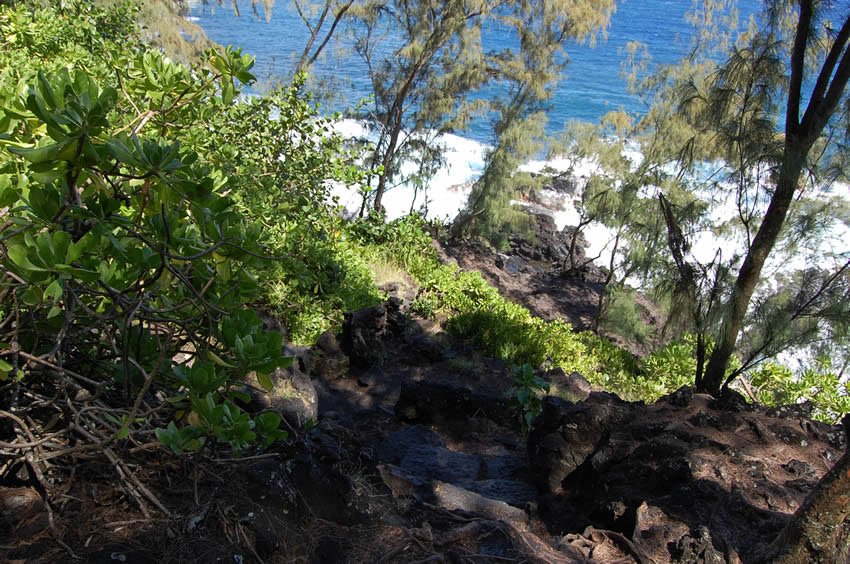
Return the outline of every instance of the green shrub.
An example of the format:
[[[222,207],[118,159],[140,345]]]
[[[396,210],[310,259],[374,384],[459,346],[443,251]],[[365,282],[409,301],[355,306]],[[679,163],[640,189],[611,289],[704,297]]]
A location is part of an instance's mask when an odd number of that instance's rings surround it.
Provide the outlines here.
[[[603,317],[600,322],[600,326],[604,331],[618,335],[628,342],[645,343],[649,330],[646,324],[642,321],[639,308],[636,301],[636,293],[633,289],[613,288],[610,293]]]
[[[594,363],[592,368],[583,374],[591,384],[616,394],[624,399],[632,401],[648,401],[651,396],[646,388],[645,382],[641,378],[638,360],[629,352],[617,346],[607,339],[588,331],[578,334],[579,340],[583,343],[587,351],[588,361]]]
[[[810,367],[796,374],[789,368],[775,363],[766,363],[745,376],[749,380],[758,401],[764,405],[773,406],[796,404],[805,401],[811,402],[814,408],[813,418],[835,425],[845,414],[850,413],[850,395],[848,395],[847,385],[831,367],[827,361],[818,361],[814,367]]]
[[[0,56],[0,106],[5,110],[0,123],[0,166],[0,296],[0,318],[18,320],[0,328],[0,380],[14,378],[19,386],[55,397],[75,411],[79,400],[89,402],[74,420],[104,444],[156,431],[161,441],[177,452],[198,449],[213,439],[240,451],[256,443],[267,444],[283,436],[278,415],[268,414],[252,419],[237,406],[246,399],[236,386],[251,371],[265,387],[270,387],[269,372],[292,361],[283,357],[281,335],[264,331],[258,316],[244,307],[257,299],[256,272],[264,251],[262,226],[239,212],[236,201],[225,194],[234,186],[231,178],[191,146],[178,141],[234,105],[238,84],[251,81],[252,60],[233,49],[207,53],[204,64],[188,70],[155,51],[142,51],[128,29],[127,10],[101,11],[84,2],[73,2],[56,10],[0,9],[3,46]],[[143,407],[154,391],[167,398],[166,410]]]
[[[696,348],[696,338],[692,336],[687,336],[682,340],[671,343],[652,353],[642,361],[644,379],[652,384],[655,391],[652,395],[660,396],[673,391],[685,385],[693,385],[697,369]]]

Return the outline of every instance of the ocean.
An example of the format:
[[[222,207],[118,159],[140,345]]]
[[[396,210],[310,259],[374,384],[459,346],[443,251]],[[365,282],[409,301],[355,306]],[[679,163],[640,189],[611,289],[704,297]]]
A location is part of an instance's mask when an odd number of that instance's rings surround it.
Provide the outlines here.
[[[694,29],[684,18],[693,8],[692,0],[620,0],[604,37],[599,37],[594,46],[571,42],[565,47],[570,61],[567,71],[560,83],[548,111],[550,133],[557,133],[570,120],[595,121],[613,109],[638,114],[646,110],[640,97],[628,92],[621,71],[626,58],[625,48],[630,41],[637,41],[646,45],[653,61],[660,64],[674,64],[687,53]],[[223,45],[237,45],[256,57],[255,71],[262,85],[289,75],[308,38],[308,31],[288,2],[276,2],[267,20],[262,10],[252,14],[250,1],[238,1],[241,15],[237,16],[229,0],[219,4],[214,1],[191,3],[189,17],[198,23],[212,39]],[[338,33],[338,42],[331,42],[312,72],[319,78],[334,78],[337,98],[331,110],[345,110],[369,95],[370,91],[365,63],[350,52],[350,40]],[[514,42],[509,30],[487,29],[483,39],[485,46],[500,46]],[[477,122],[464,136],[483,143],[492,141],[491,129],[486,122]],[[760,3],[756,0],[741,0],[737,4],[741,22],[757,11]]]

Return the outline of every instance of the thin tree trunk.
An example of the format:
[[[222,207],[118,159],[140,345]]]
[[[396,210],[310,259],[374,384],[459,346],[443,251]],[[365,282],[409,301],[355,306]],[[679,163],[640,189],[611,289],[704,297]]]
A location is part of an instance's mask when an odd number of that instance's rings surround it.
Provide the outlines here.
[[[385,193],[387,180],[393,173],[392,167],[399,136],[402,128],[400,104],[395,103],[391,111],[391,128],[389,140],[386,150],[384,151],[381,163],[383,167],[383,171],[378,178],[378,185],[375,192],[374,209],[380,212],[383,194]]]
[[[600,322],[605,312],[605,299],[615,275],[615,265],[616,253],[618,252],[621,233],[619,231],[615,237],[614,244],[612,249],[608,272],[602,286],[597,302],[597,310],[594,317],[592,328],[594,334],[599,335]]]
[[[783,164],[773,197],[759,229],[748,251],[737,277],[722,325],[699,389],[714,395],[718,394],[724,381],[725,374],[743,324],[750,301],[760,278],[763,267],[778,237],[786,217],[800,178],[805,155],[808,151],[808,147],[803,147],[798,139],[788,138],[786,142]]]
[[[323,10],[315,26],[310,29],[311,34],[298,62],[295,68],[294,73],[296,74],[302,71],[306,64],[309,54],[316,39],[320,31],[324,24],[325,19],[329,11],[332,0],[326,0]],[[309,22],[301,11],[300,5],[296,2],[296,7],[305,23],[310,28]]]
[[[351,0],[337,10],[334,16],[334,19],[328,32],[322,42],[310,58],[306,65],[307,67],[312,66],[320,55],[335,32],[337,27],[347,11],[353,5],[353,0]]]

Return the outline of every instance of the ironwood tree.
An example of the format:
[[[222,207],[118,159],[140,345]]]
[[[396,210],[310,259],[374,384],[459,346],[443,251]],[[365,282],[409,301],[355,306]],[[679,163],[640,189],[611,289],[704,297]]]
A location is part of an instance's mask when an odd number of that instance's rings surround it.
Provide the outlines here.
[[[797,195],[807,186],[804,177],[805,171],[830,151],[830,140],[847,137],[848,101],[846,89],[850,74],[850,9],[830,1],[802,0],[798,3],[774,1],[766,3],[764,26],[751,34],[747,41],[736,47],[728,60],[717,70],[701,115],[705,117],[728,115],[729,106],[755,100],[752,111],[740,114],[739,130],[751,135],[761,131],[765,137],[737,139],[763,152],[762,161],[770,167],[772,184],[769,203],[750,241],[729,295],[724,305],[720,327],[699,388],[715,395],[728,381],[726,372],[744,323],[747,311],[768,257],[776,244]],[[783,136],[776,138],[768,129],[774,122],[770,118],[771,112],[785,103]],[[743,119],[759,120],[754,127],[743,128]],[[730,125],[727,120],[717,120],[717,126]]]

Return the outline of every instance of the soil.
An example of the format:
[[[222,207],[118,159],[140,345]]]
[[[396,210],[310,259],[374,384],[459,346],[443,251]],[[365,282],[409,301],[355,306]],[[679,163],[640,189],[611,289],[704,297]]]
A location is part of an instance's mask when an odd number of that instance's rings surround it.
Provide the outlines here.
[[[434,323],[411,317],[400,299],[347,315],[342,333],[323,335],[312,349],[290,349],[298,368],[278,374],[281,386],[297,376],[300,388],[312,384],[317,404],[314,422],[291,417],[292,436],[267,450],[234,457],[219,451],[176,458],[154,444],[114,446],[124,462],[122,480],[114,463],[96,452],[68,467],[58,461],[38,480],[26,463],[0,476],[0,562],[66,562],[75,557],[88,562],[303,562],[307,563],[484,562],[628,563],[633,562],[755,562],[845,448],[842,429],[809,420],[798,409],[766,410],[733,394],[715,399],[684,388],[652,405],[630,403],[590,387],[578,376],[556,371],[541,374],[565,394],[545,397],[541,414],[526,433],[508,395],[512,380],[509,366],[449,340]],[[568,284],[553,271],[551,257],[529,258],[518,250],[500,259],[503,266],[519,255],[527,266],[512,275],[472,242],[443,248],[465,268],[477,267],[506,293],[545,317],[565,316],[578,326],[590,317],[596,273],[589,272]],[[140,487],[163,505],[158,509]]]
[[[99,457],[53,476],[52,492],[39,492],[25,481],[25,468],[4,479],[1,557],[8,561],[65,561],[71,552],[91,562],[522,562],[716,562],[754,561],[843,449],[841,430],[792,415],[784,418],[733,397],[719,401],[684,389],[652,405],[624,402],[609,394],[594,391],[578,404],[552,395],[527,436],[506,396],[511,377],[507,366],[432,337],[433,326],[406,317],[395,302],[350,318],[343,334],[322,336],[323,347],[301,352],[302,368],[350,353],[344,373],[311,374],[319,402],[319,424],[264,453],[235,460],[168,456],[158,451],[126,454],[137,479],[158,496],[170,514],[136,505],[115,479],[114,468]],[[372,338],[403,354],[370,356]],[[54,528],[50,525],[42,493],[48,493]],[[346,340],[355,335],[362,348],[358,354]],[[57,545],[57,534],[68,548]]]

